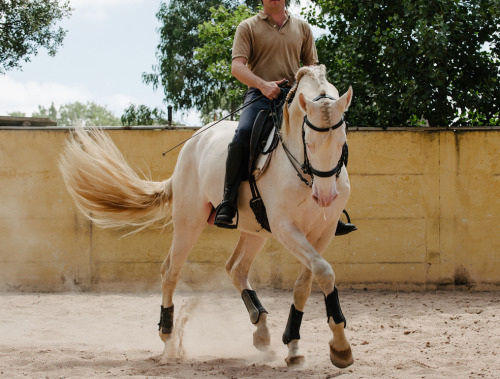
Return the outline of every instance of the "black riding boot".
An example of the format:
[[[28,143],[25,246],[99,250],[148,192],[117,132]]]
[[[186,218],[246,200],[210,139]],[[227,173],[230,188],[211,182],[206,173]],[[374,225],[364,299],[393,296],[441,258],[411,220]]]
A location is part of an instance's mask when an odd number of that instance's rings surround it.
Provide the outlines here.
[[[226,162],[226,171],[225,176],[223,200],[216,210],[216,214],[214,224],[219,227],[233,229],[237,227],[237,219],[233,224],[233,220],[237,213],[237,202],[239,186],[245,169],[245,162],[247,161],[248,153],[247,148],[239,143],[231,142],[228,146],[228,154]]]
[[[346,215],[348,223],[345,223],[339,219],[335,235],[338,236],[347,234],[357,230],[357,227],[353,224],[351,222],[350,218],[348,214],[344,209],[343,212]]]
[[[338,236],[345,235],[354,231],[358,229],[357,228],[354,224],[349,223],[345,223],[339,219],[335,235]]]

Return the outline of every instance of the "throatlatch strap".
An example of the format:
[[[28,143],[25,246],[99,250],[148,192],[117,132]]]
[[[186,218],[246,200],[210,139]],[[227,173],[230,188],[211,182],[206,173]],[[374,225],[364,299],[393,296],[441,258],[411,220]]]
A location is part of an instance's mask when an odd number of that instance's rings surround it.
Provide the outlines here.
[[[249,313],[251,322],[255,325],[259,320],[261,313],[268,313],[266,309],[263,307],[258,298],[255,291],[246,289],[243,290],[241,295],[247,309]]]
[[[162,334],[171,334],[173,329],[174,307],[174,305],[170,306],[172,307],[165,308],[161,305],[161,310],[160,321],[158,325],[159,326],[159,330],[161,329]]]
[[[338,295],[338,291],[336,287],[334,287],[334,291],[328,295],[325,299],[327,318],[327,323],[331,316],[336,324],[344,323],[344,329],[346,326],[346,320],[342,312],[339,301]]]
[[[292,304],[290,310],[289,316],[285,330],[282,337],[282,340],[285,345],[289,343],[292,340],[296,339],[300,339],[300,328],[303,315],[303,312],[299,311],[295,308],[294,304]]]

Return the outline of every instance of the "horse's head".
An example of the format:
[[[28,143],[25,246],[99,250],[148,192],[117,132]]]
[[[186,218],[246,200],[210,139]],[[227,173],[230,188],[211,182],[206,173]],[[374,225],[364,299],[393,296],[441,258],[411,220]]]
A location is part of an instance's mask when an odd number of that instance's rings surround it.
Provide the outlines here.
[[[343,147],[346,142],[346,125],[343,118],[350,104],[352,97],[352,87],[340,98],[335,87],[326,80],[325,66],[311,66],[302,68],[297,74],[296,96],[299,106],[294,116],[303,118],[295,121],[302,124],[302,137],[305,148],[304,160],[305,164],[309,164],[314,179],[312,187],[312,197],[320,207],[329,207],[338,196],[336,180],[343,163],[342,159]]]

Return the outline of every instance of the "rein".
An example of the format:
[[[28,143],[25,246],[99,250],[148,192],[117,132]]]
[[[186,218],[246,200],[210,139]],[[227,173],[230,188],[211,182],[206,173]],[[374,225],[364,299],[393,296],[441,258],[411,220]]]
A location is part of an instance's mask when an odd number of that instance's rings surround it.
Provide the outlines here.
[[[202,133],[224,120],[228,118],[253,103],[261,99],[264,95],[260,95],[260,96],[251,101],[222,118],[217,121],[211,125],[202,130],[198,133],[195,134],[183,141],[166,151],[162,153],[162,156],[164,156],[171,151],[182,145],[188,141],[198,136]]]
[[[305,130],[304,125],[306,125],[313,130],[317,132],[328,132],[337,129],[345,123],[347,131],[348,123],[344,121],[344,116],[342,115],[341,120],[337,123],[327,128],[320,128],[311,123],[305,114],[304,118],[302,125],[302,139],[304,151],[304,163],[302,164],[294,157],[285,144],[282,138],[280,131],[277,131],[278,137],[283,147],[286,154],[296,171],[298,176],[307,186],[312,187],[314,180],[314,176],[322,177],[322,178],[334,176],[334,174],[338,180],[343,164],[347,164],[347,143],[344,143],[341,156],[336,166],[331,171],[319,171],[312,167],[308,157],[305,138]],[[313,102],[323,98],[327,98],[333,100],[338,100],[330,96],[323,94],[313,99]],[[309,175],[312,181],[308,181],[302,174]],[[303,172],[301,173],[297,167],[297,164]]]

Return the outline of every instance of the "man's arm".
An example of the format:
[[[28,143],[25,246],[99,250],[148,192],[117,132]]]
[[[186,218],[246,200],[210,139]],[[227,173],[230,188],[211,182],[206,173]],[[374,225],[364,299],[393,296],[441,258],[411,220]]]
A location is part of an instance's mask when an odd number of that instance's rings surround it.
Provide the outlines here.
[[[266,96],[269,100],[275,99],[280,95],[281,91],[278,86],[284,79],[277,81],[266,81],[256,75],[248,68],[247,63],[247,59],[243,57],[237,57],[232,60],[231,74],[237,79],[244,84],[259,89],[265,97]]]

